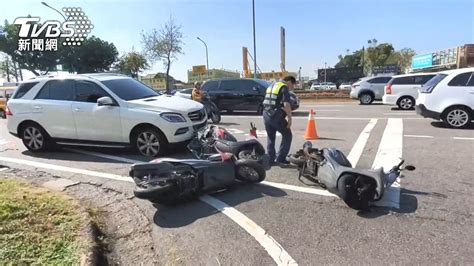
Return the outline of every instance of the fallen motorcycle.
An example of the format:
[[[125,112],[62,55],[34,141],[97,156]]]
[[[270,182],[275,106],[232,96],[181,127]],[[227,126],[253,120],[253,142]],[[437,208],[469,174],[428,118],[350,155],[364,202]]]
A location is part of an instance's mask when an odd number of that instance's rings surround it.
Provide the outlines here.
[[[133,179],[136,185],[134,195],[138,198],[147,199],[155,203],[166,204],[170,204],[182,200],[190,199],[205,193],[216,192],[230,187],[239,181],[251,183],[257,183],[263,181],[266,175],[264,167],[256,161],[243,159],[239,160],[232,154],[228,153],[221,153],[209,155],[204,159],[184,159],[162,158],[154,160],[148,163],[135,164],[131,166],[130,175]]]
[[[257,161],[264,164],[265,154],[265,150],[262,144],[257,139],[253,138],[243,141],[239,141],[228,131],[224,128],[214,125],[208,125],[196,133],[196,139],[199,141],[200,145],[196,145],[197,143],[193,143],[191,150],[196,158],[201,158],[201,155],[203,155],[221,152],[233,153],[239,159],[247,159]],[[256,132],[255,126],[251,123],[251,131]]]
[[[208,119],[211,119],[212,123],[216,124],[220,123],[221,119],[221,116],[220,111],[215,103],[213,102],[212,101],[208,94],[204,94],[201,100],[201,102],[204,106]]]
[[[303,148],[294,154],[290,154],[286,159],[291,163],[296,164],[299,168],[299,178],[304,177],[337,195],[350,207],[354,209],[361,210],[367,209],[370,202],[378,201],[383,197],[384,191],[388,188],[400,177],[403,170],[411,171],[416,170],[414,166],[408,165],[402,168],[404,160],[385,173],[383,168],[371,170],[366,170],[353,168],[346,156],[340,150],[333,148],[325,148],[321,149],[313,148],[311,142],[308,141],[304,143]]]

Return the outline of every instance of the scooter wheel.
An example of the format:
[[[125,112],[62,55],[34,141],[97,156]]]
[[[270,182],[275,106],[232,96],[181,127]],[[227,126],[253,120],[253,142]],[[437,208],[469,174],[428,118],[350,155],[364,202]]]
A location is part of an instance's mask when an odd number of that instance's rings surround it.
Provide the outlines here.
[[[258,183],[264,180],[266,176],[266,173],[264,167],[259,163],[253,160],[244,159],[240,159],[235,162],[235,168],[236,178],[239,180],[250,183]]]
[[[211,120],[213,124],[217,124],[220,123],[221,119],[221,115],[219,111],[215,111],[211,113]]]
[[[162,186],[152,186],[147,188],[143,188],[137,187],[134,191],[134,195],[138,198],[144,199],[165,198],[169,198],[173,196],[174,184],[166,184]]]
[[[351,208],[358,210],[365,210],[369,208],[369,202],[371,198],[372,192],[370,191],[365,192],[359,196],[358,188],[359,190],[357,176],[349,174],[344,174],[339,178],[338,183],[338,193],[342,200]],[[371,182],[370,180],[366,180],[367,182]]]

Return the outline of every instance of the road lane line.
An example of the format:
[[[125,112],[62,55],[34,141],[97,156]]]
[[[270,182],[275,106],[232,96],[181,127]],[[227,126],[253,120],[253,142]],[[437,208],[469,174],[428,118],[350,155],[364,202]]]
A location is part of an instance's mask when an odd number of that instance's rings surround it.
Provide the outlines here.
[[[337,195],[333,194],[326,190],[322,189],[311,188],[299,186],[291,185],[280,183],[265,181],[263,181],[257,184],[258,185],[259,184],[272,187],[288,190],[317,195],[324,196],[334,197],[338,197]]]
[[[33,167],[46,169],[59,171],[85,175],[98,177],[121,181],[130,182],[134,181],[129,177],[112,174],[94,171],[76,168],[61,166],[52,164],[44,163],[34,161],[5,157],[0,157],[0,161],[2,161],[19,164],[31,166]]]
[[[214,197],[207,195],[203,195],[199,199],[225,215],[241,227],[255,239],[267,252],[278,265],[297,265],[296,261],[286,252],[280,244],[276,241],[262,228],[238,210],[230,206]],[[70,151],[103,158],[130,163],[143,163],[143,161],[136,160],[110,155],[87,151],[68,149]]]
[[[284,248],[262,228],[255,223],[246,216],[234,208],[219,200],[215,198],[208,195],[200,196],[200,200],[206,203],[214,208],[228,217],[241,227],[257,240],[257,241],[267,252],[270,255],[277,265],[297,265],[296,261],[292,258]]]
[[[363,129],[355,143],[352,148],[348,156],[348,159],[351,163],[353,167],[357,167],[356,166],[361,156],[367,142],[370,136],[370,134],[372,130],[375,126],[378,120],[376,119],[371,119],[364,129]]]
[[[474,138],[464,137],[453,137],[453,139],[458,140],[474,140]]]
[[[372,168],[384,167],[384,171],[388,171],[392,167],[400,162],[400,158],[402,158],[403,142],[403,119],[399,118],[389,118],[385,129],[375,158],[373,163]],[[400,200],[400,179],[398,178],[392,185],[391,187],[386,190],[382,199],[374,204],[377,206],[390,207],[399,208]]]
[[[389,113],[382,113],[385,115],[416,115],[416,113],[412,113],[398,112],[391,112]]]
[[[404,135],[404,137],[420,138],[434,138],[433,136],[421,135]]]
[[[317,120],[360,120],[381,119],[389,119],[389,117],[338,117],[321,117],[315,116],[316,121]],[[223,117],[234,118],[238,120],[240,118],[250,118],[261,119],[261,117],[259,116],[233,115],[232,116],[228,115],[224,115]],[[307,116],[297,116],[293,115],[291,119],[302,120],[308,120]],[[405,117],[402,119],[407,120],[423,120],[426,118],[418,117]]]

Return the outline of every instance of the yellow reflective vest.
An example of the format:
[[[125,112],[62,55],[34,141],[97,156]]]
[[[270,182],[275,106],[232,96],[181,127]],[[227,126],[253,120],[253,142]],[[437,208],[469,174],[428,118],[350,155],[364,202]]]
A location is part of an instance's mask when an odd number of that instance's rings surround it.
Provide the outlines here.
[[[275,107],[279,108],[281,106],[276,106],[276,100],[280,91],[282,87],[286,86],[286,84],[282,82],[276,82],[271,86],[267,88],[265,98],[263,102],[263,105],[266,107]]]

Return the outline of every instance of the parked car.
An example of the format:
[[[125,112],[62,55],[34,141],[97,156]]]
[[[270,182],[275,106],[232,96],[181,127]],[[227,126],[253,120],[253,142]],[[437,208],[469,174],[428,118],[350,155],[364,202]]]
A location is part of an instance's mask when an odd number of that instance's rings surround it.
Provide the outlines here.
[[[391,76],[377,76],[375,77],[367,77],[363,78],[352,84],[351,89],[350,97],[352,98],[359,99],[360,103],[366,105],[370,104],[376,100],[381,100],[384,95],[384,87],[391,78]]]
[[[6,119],[6,111],[5,113],[7,101],[9,100],[16,89],[16,87],[9,86],[7,87],[0,87],[0,118]]]
[[[228,78],[224,79],[219,79],[209,80],[203,83],[202,90],[208,93],[214,103],[218,106],[219,110],[224,110],[228,112],[239,111],[255,111],[260,115],[263,111],[263,102],[265,95],[266,89],[272,84],[264,80],[256,79],[235,79]]]
[[[474,68],[460,69],[440,72],[433,78],[423,85],[416,101],[416,112],[424,117],[431,118],[437,120],[441,120],[450,127],[457,128],[463,128],[468,126],[472,121],[474,117]]]
[[[340,84],[339,87],[340,90],[350,90],[352,87],[350,82],[344,82]]]
[[[416,99],[418,96],[418,91],[421,87],[421,86],[427,82],[437,74],[435,73],[416,73],[418,74],[413,74],[397,75],[392,77],[385,87],[385,94],[383,97],[383,104],[390,105],[397,105],[400,109],[405,110],[411,109],[415,107]]]
[[[193,88],[185,88],[187,89],[182,89],[178,90],[173,94],[176,96],[177,96],[188,99],[191,99],[191,96]]]
[[[193,101],[170,95],[160,94],[144,84],[131,78],[122,75],[102,73],[104,74],[95,74],[71,75],[58,77],[43,77],[21,83],[7,104],[8,128],[10,133],[22,139],[25,146],[32,152],[38,152],[47,150],[55,144],[109,147],[133,147],[142,154],[148,156],[157,156],[163,154],[170,144],[188,141],[193,137],[194,131],[206,125],[207,118],[202,104]]]
[[[321,90],[336,90],[337,88],[336,84],[332,82],[323,82],[319,85],[321,85]]]
[[[318,82],[313,82],[310,88],[310,90],[320,90],[321,88],[321,84]]]

